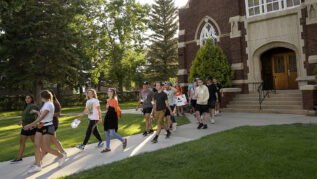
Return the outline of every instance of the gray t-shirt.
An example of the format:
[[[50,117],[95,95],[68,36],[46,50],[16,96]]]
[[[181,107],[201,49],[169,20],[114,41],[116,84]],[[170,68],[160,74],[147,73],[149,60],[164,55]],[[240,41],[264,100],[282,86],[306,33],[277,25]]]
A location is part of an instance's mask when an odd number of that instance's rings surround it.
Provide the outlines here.
[[[153,108],[152,101],[152,100],[154,97],[154,92],[148,89],[147,90],[143,90],[141,93],[140,98],[143,102],[143,106],[144,110],[146,108]]]
[[[175,92],[172,90],[164,90],[164,91],[167,95],[168,96],[168,100],[169,106],[173,106],[174,104],[174,100]]]

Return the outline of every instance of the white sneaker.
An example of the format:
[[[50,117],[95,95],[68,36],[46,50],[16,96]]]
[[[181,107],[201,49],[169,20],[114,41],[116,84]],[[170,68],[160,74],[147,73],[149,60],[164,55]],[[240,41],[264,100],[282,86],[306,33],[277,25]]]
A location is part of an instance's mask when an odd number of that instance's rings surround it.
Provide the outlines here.
[[[211,124],[215,124],[215,119],[211,119]]]
[[[58,162],[58,167],[64,166],[63,165],[67,157],[64,153],[63,156]]]
[[[30,169],[29,168],[28,173],[34,173],[38,172],[42,170],[42,167],[40,167],[36,165],[35,165]]]
[[[215,116],[218,116],[219,115],[219,111],[215,111]]]
[[[176,131],[177,123],[173,123],[172,126],[172,131]]]
[[[67,157],[67,153],[65,152],[63,153],[62,153],[65,157],[66,159]]]

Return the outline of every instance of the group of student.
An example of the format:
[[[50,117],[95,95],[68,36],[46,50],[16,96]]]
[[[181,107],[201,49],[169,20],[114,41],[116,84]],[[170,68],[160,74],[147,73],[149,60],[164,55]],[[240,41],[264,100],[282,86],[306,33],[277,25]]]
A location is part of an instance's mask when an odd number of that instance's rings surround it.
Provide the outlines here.
[[[21,130],[20,141],[20,149],[17,159],[10,162],[15,163],[21,162],[27,138],[30,137],[34,144],[35,162],[27,172],[30,173],[41,171],[42,160],[47,153],[54,155],[59,158],[58,163],[59,167],[63,166],[67,155],[60,142],[56,137],[56,132],[60,123],[58,119],[61,113],[61,105],[57,99],[53,91],[45,90],[41,92],[41,100],[43,104],[40,110],[34,103],[34,99],[32,95],[27,95],[25,99],[25,107],[22,115],[22,119],[18,124],[23,126]],[[157,128],[155,136],[150,142],[157,143],[162,127],[166,130],[166,138],[171,137],[171,131],[175,131],[177,124],[174,115],[174,110],[176,106],[175,98],[182,93],[181,88],[172,85],[169,81],[163,85],[161,82],[155,83],[155,88],[150,88],[149,82],[144,82],[143,88],[140,92],[138,104],[136,108],[137,112],[142,103],[142,109],[145,116],[146,122],[145,130],[143,136],[154,133],[151,117],[152,113],[157,121]],[[212,83],[210,78],[207,78],[207,86],[204,85],[202,79],[195,79],[192,86],[189,90],[189,95],[190,103],[196,112],[196,116],[199,123],[198,129],[207,129],[207,112],[210,110],[212,118],[210,122],[214,123],[215,109],[220,100],[223,95],[221,91],[221,86],[217,85],[215,77]],[[90,89],[86,92],[88,98],[85,109],[77,120],[81,120],[86,115],[88,115],[88,127],[86,131],[86,135],[82,144],[76,147],[83,151],[92,134],[97,138],[98,142],[97,147],[102,148],[104,144],[98,129],[98,124],[102,124],[102,118],[100,104],[97,93],[94,89]],[[103,122],[106,141],[106,146],[100,153],[111,152],[110,143],[111,135],[122,142],[123,151],[127,146],[127,140],[116,133],[118,129],[118,120],[121,116],[121,111],[118,102],[115,88],[109,88],[107,93],[108,97],[106,107],[106,114]],[[52,142],[58,150],[49,147]],[[204,117],[204,123],[201,119],[202,114]]]
[[[212,78],[208,77],[206,79],[206,85],[204,85],[204,83],[202,79],[197,78],[193,80],[193,85],[190,85],[189,88],[188,94],[190,103],[193,109],[195,112],[194,116],[195,115],[199,124],[197,128],[199,129],[204,128],[202,129],[207,129],[208,127],[207,122],[208,116],[207,118],[207,113],[210,113],[211,117],[210,122],[215,125],[215,115],[217,115],[220,113],[220,109],[221,99],[224,95],[221,85],[218,82],[216,78],[210,79]],[[203,116],[204,121],[201,120],[201,116]]]

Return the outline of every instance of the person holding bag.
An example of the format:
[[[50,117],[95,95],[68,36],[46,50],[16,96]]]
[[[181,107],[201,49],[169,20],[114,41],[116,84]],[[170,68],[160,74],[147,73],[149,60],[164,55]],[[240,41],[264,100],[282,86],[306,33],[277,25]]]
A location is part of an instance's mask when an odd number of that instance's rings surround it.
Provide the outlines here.
[[[107,105],[106,110],[107,108],[106,115],[104,121],[104,127],[106,139],[106,147],[105,149],[101,151],[101,153],[110,152],[111,150],[110,146],[110,142],[111,136],[115,137],[116,138],[122,142],[123,150],[126,148],[127,144],[127,139],[123,139],[121,136],[116,133],[118,129],[118,120],[121,116],[121,111],[119,106],[118,105],[117,97],[116,94],[116,90],[112,88],[111,88],[109,89],[108,90],[108,95],[109,99],[107,101]]]

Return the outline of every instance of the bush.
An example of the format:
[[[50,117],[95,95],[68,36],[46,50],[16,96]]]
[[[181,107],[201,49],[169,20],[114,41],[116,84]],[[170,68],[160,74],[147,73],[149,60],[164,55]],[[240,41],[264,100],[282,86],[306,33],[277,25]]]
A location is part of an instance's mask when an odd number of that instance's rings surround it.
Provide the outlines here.
[[[232,81],[234,77],[234,74],[228,61],[227,58],[220,47],[218,46],[214,46],[212,40],[208,40],[206,44],[202,47],[201,47],[197,53],[195,60],[194,60],[190,70],[190,75],[188,80],[191,81],[195,78],[199,77],[197,78],[205,79],[208,77],[215,77],[218,79],[219,83],[223,85],[224,87],[228,87],[232,86]]]
[[[317,83],[317,64],[314,70],[315,78],[315,82]]]

